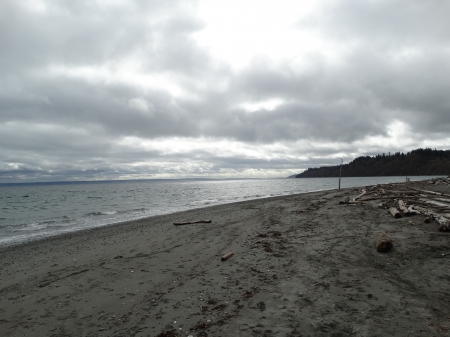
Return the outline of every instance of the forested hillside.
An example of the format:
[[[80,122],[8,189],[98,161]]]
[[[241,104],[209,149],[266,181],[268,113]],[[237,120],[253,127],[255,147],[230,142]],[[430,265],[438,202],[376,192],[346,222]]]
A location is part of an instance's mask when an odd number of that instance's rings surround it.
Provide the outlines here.
[[[349,177],[374,176],[393,176],[432,175],[450,175],[450,150],[434,150],[428,148],[414,150],[405,154],[398,152],[394,154],[383,154],[372,157],[368,156],[357,158],[351,162],[342,166],[342,177]],[[310,168],[295,177],[299,178],[320,177],[339,177],[340,165],[316,168]]]

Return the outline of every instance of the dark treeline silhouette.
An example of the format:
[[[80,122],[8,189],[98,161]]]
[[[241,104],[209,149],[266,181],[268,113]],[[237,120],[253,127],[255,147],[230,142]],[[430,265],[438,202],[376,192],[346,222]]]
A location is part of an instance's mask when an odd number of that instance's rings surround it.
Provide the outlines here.
[[[450,150],[439,150],[427,148],[424,149],[420,148],[404,154],[399,152],[392,154],[387,154],[377,155],[373,157],[367,156],[359,157],[349,163],[342,166],[342,177],[349,177],[380,176],[401,176],[424,175],[450,175]],[[296,178],[323,177],[338,177],[340,165],[316,168],[309,168],[302,173],[297,175]]]

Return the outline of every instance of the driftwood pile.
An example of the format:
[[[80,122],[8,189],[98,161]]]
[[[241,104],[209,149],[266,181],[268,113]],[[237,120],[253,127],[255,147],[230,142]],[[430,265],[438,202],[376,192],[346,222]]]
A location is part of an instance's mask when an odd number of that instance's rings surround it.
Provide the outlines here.
[[[377,200],[382,201],[379,207],[387,209],[390,214],[396,218],[421,214],[426,217],[424,221],[430,220],[435,221],[440,225],[439,230],[445,232],[450,232],[450,194],[431,191],[421,188],[413,187],[415,184],[411,182],[399,183],[373,186],[362,190],[362,193],[352,199],[345,197],[338,203],[343,204],[354,204]],[[426,182],[430,185],[450,185],[450,178],[436,178]],[[409,223],[415,224],[413,221]]]

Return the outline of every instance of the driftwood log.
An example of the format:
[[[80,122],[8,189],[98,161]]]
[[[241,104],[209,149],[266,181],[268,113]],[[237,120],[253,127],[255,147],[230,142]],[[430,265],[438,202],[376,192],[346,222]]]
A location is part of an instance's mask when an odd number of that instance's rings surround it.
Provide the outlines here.
[[[403,200],[399,200],[398,203],[399,208],[402,213],[403,211],[403,214],[408,215],[410,214],[409,210],[406,206]]]
[[[182,225],[194,224],[201,223],[210,223],[213,221],[209,220],[198,220],[200,221],[186,222],[181,222],[175,223],[173,224],[177,226]]]
[[[389,211],[394,218],[401,218],[402,216],[400,212],[394,207],[390,207],[389,210]]]
[[[222,256],[221,260],[224,261],[230,258],[233,254],[233,252],[230,252],[226,254],[227,255]]]
[[[448,232],[450,231],[450,220],[445,217],[442,215],[430,209],[414,205],[414,209],[418,210],[420,213],[435,221],[439,223],[440,227],[439,226],[439,231]],[[426,223],[426,218],[425,221]]]
[[[413,205],[410,205],[408,208],[409,213],[412,214],[420,214],[420,212],[416,210],[413,209]]]
[[[353,197],[353,201],[355,201],[367,193],[366,190],[363,189],[361,194],[360,194],[354,198]]]
[[[424,190],[419,189],[408,186],[409,189],[424,193],[433,195],[437,195],[441,196],[450,197],[450,195],[449,194],[439,193],[441,192],[436,192],[432,191]]]
[[[344,196],[340,202],[338,203],[341,204],[348,204],[350,201],[350,197],[348,196]]]
[[[393,244],[391,239],[387,236],[386,232],[382,232],[384,233],[379,234],[376,240],[376,248],[378,252],[387,252],[393,248]]]

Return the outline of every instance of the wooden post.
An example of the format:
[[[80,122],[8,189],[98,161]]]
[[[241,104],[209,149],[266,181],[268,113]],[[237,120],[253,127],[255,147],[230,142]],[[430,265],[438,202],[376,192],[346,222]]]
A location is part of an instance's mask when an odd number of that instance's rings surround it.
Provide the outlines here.
[[[339,180],[339,188],[340,190],[341,180],[341,175],[343,160],[342,156],[341,159],[340,171]]]

